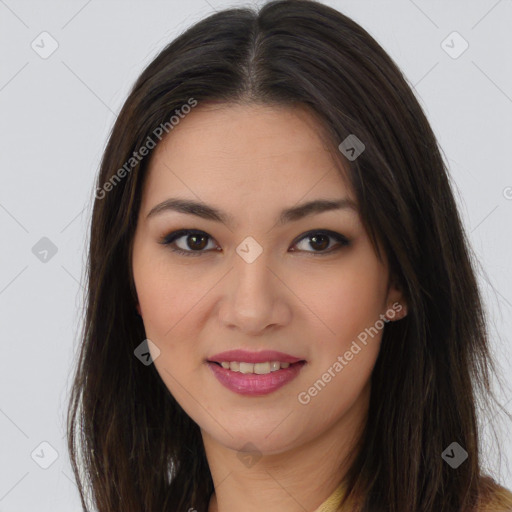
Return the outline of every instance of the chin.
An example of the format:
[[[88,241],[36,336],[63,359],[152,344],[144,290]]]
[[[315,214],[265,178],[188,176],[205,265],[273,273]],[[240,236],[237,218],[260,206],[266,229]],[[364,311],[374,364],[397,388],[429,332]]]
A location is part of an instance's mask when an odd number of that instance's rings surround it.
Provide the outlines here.
[[[242,452],[256,452],[259,456],[264,455],[272,455],[281,453],[293,447],[300,439],[294,435],[294,431],[289,429],[269,427],[267,422],[265,429],[257,428],[249,424],[243,427],[237,429],[233,428],[229,429],[229,434],[217,425],[207,431],[201,428],[203,436],[207,436],[212,443],[219,444],[238,453],[237,456]]]

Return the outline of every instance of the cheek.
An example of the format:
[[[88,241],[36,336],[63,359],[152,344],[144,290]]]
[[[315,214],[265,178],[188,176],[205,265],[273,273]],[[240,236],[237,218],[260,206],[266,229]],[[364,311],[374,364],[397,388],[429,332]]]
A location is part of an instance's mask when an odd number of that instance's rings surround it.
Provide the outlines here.
[[[342,348],[367,328],[374,326],[383,310],[383,305],[385,301],[385,283],[381,269],[374,261],[368,262],[362,260],[358,262],[350,262],[327,274],[310,275],[307,281],[303,281],[302,295],[309,298],[306,303],[322,323],[322,336],[325,341],[332,342]]]
[[[360,410],[361,415],[366,403],[368,388],[372,372],[379,353],[384,324],[379,318],[383,298],[377,273],[368,272],[364,276],[346,272],[335,284],[331,284],[329,292],[323,300],[317,299],[315,308],[322,313],[322,320],[330,329],[324,329],[326,334],[312,339],[318,340],[313,356],[311,366],[305,375],[297,397],[302,412],[303,430],[320,433],[326,424],[345,416],[352,417],[349,411]]]
[[[203,280],[193,276],[186,270],[168,268],[165,264],[161,264],[147,258],[151,263],[137,265],[138,260],[134,258],[134,280],[147,334],[149,338],[153,337],[161,342],[166,344],[172,340],[176,333],[183,329],[187,318],[208,291],[207,283]]]
[[[198,324],[194,319],[194,306],[199,307],[201,298],[206,293],[198,286],[191,286],[184,276],[175,270],[171,272],[161,265],[153,264],[134,266],[134,279],[141,309],[146,337],[158,347],[159,353],[157,357],[153,356],[155,367],[166,386],[177,401],[188,410],[190,398],[184,390],[183,383],[190,381],[191,375],[201,365],[195,340]]]
[[[308,279],[303,285],[311,289],[309,306],[318,316],[322,322],[322,334],[311,338],[317,340],[313,363],[305,376],[306,380],[301,390],[302,394],[298,401],[308,410],[309,403],[327,419],[342,414],[353,406],[369,382],[379,351],[384,324],[380,318],[386,298],[385,275],[377,261],[368,254],[366,258],[360,254],[358,258],[348,259],[335,271],[330,272],[328,278],[319,274]],[[309,428],[314,428],[315,418],[303,419],[310,423]]]

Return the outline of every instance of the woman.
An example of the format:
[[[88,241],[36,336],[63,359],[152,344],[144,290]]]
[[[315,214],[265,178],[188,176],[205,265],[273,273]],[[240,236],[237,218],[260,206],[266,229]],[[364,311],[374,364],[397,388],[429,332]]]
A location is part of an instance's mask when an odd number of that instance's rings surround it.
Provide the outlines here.
[[[512,495],[482,472],[476,414],[476,399],[489,396],[490,358],[482,306],[469,249],[435,137],[413,93],[393,61],[364,29],[332,8],[307,0],[286,0],[267,3],[259,12],[233,8],[207,17],[170,43],[141,74],[120,113],[106,148],[97,185],[90,239],[87,312],[82,346],[69,409],[69,449],[85,511],[87,486],[97,511],[268,511],[461,512],[511,510]]]

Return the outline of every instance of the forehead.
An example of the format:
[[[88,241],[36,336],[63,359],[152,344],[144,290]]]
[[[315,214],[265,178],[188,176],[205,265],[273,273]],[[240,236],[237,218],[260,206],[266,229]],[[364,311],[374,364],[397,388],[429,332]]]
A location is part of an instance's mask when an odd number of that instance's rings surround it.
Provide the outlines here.
[[[154,150],[146,179],[145,196],[159,198],[171,193],[181,193],[188,196],[195,195],[203,199],[205,195],[222,199],[228,194],[244,197],[260,194],[263,201],[295,202],[310,192],[315,194],[328,193],[332,197],[353,197],[339,160],[329,147],[326,131],[317,118],[304,107],[226,104],[220,103],[197,106],[179,122]]]
[[[189,142],[199,136],[204,137],[204,144],[212,142],[232,151],[240,150],[248,145],[252,146],[256,143],[266,144],[264,150],[268,152],[274,150],[281,151],[290,146],[295,148],[307,144],[302,150],[322,149],[322,140],[325,136],[319,119],[303,105],[293,106],[254,104],[241,104],[216,102],[195,106],[188,115],[184,115],[160,146],[160,150],[171,147],[179,143]],[[283,133],[282,128],[287,128]]]

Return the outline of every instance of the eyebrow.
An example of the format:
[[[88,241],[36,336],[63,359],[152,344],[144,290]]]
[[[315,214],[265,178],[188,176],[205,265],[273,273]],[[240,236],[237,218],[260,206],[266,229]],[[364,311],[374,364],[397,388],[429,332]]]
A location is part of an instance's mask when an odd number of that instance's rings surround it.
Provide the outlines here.
[[[165,211],[175,211],[181,213],[194,215],[204,219],[221,222],[227,225],[233,225],[234,219],[232,216],[216,208],[205,203],[188,199],[170,198],[153,207],[145,218],[149,218]],[[350,209],[357,213],[358,211],[355,202],[348,198],[342,198],[337,200],[323,199],[318,199],[285,209],[280,214],[277,220],[277,225],[283,225],[289,222],[299,220],[307,216],[333,210]]]

